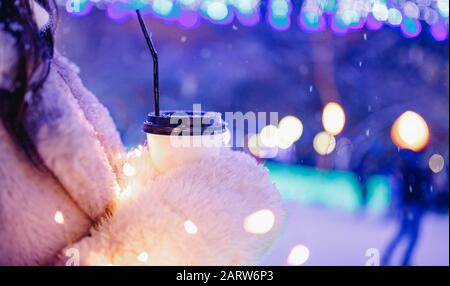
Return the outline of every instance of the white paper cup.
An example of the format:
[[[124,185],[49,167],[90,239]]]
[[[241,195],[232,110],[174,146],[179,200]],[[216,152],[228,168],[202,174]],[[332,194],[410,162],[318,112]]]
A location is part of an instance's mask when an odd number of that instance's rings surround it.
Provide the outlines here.
[[[155,169],[160,172],[165,172],[175,167],[198,160],[207,159],[219,156],[222,148],[224,147],[224,140],[226,128],[226,124],[222,121],[221,114],[212,112],[195,114],[188,111],[167,111],[158,116],[150,113],[144,125],[144,130],[147,134],[147,141],[152,163]]]

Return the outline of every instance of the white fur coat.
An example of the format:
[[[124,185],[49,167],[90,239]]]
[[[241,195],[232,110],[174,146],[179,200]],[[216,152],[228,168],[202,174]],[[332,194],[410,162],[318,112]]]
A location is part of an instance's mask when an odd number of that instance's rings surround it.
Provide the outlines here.
[[[278,230],[283,216],[279,194],[270,181],[267,170],[246,154],[225,150],[218,159],[194,162],[188,166],[179,166],[166,174],[158,175],[153,172],[148,154],[143,148],[126,155],[115,126],[108,112],[89,91],[84,88],[77,74],[77,68],[57,53],[51,67],[51,72],[39,95],[28,98],[30,105],[26,118],[27,128],[49,172],[38,171],[17,147],[0,122],[0,265],[42,265],[46,264],[75,265],[241,265],[254,264],[270,245]],[[16,59],[14,40],[8,35],[0,30],[0,88],[11,88]],[[127,178],[121,174],[125,160],[138,171],[134,178]]]

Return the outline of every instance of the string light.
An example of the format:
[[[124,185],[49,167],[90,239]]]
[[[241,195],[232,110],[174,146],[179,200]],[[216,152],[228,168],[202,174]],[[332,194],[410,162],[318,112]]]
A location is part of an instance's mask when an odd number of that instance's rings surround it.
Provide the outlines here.
[[[268,9],[267,18],[268,22],[274,29],[282,31],[287,30],[290,26],[291,22],[290,18],[292,10],[292,4],[290,0],[270,0],[268,5]]]
[[[326,105],[323,111],[322,120],[323,126],[325,131],[332,135],[336,135],[340,134],[343,130],[345,126],[346,118],[344,110],[338,103],[332,102]]]
[[[261,136],[256,134],[250,134],[248,137],[248,148],[251,154],[259,158],[274,158],[277,156],[278,152],[278,146],[271,147],[267,147],[266,145],[262,143]],[[277,139],[276,143],[279,143]]]
[[[279,132],[278,127],[277,127],[273,125],[268,125],[263,128],[260,133],[260,139],[262,144],[266,147],[272,148],[277,147],[279,140]]]
[[[121,193],[121,189],[120,185],[116,183],[113,188],[114,192],[116,196],[120,196]]]
[[[388,19],[389,24],[394,25],[392,26],[397,26],[401,24],[403,17],[401,13],[398,9],[394,8],[390,8],[389,10]]]
[[[140,144],[139,146],[129,151],[126,155],[127,160],[134,158],[138,158],[142,157],[144,148],[143,150],[142,144],[141,146]],[[129,168],[128,166],[127,168]]]
[[[62,224],[60,225],[64,224],[65,221],[64,216],[62,212],[58,210],[58,211],[55,212],[54,217],[54,221],[58,224]]]
[[[268,232],[273,228],[275,221],[275,216],[271,210],[264,209],[255,212],[247,216],[244,221],[244,229],[248,232],[254,234],[264,234]]]
[[[129,163],[125,163],[123,167],[123,172],[125,176],[130,177],[135,176],[136,174],[136,169]]]
[[[174,4],[172,0],[154,0],[152,6],[153,11],[155,11],[155,13],[161,16],[169,16],[171,13],[174,7]]]
[[[449,1],[447,0],[437,0],[437,5],[440,15],[444,17],[444,18],[448,18],[449,14]]]
[[[127,185],[121,192],[119,196],[121,202],[125,202],[131,198],[133,194],[131,185]]]
[[[145,251],[141,252],[137,257],[137,258],[140,262],[144,263],[148,261],[149,257],[148,253]]]
[[[388,9],[384,4],[378,3],[373,4],[372,13],[375,18],[376,19],[380,21],[385,21],[388,19],[389,11],[388,13]]]
[[[435,173],[439,173],[444,169],[445,165],[445,161],[443,157],[439,154],[433,154],[429,160],[429,168]]]
[[[319,132],[315,137],[313,142],[313,146],[316,152],[320,155],[327,155],[332,154],[336,147],[336,140],[334,136],[333,135],[326,132]]]
[[[282,140],[290,142],[294,142],[298,141],[301,137],[303,133],[304,129],[302,121],[298,118],[294,116],[285,116],[279,123],[278,130],[279,128],[279,136]]]
[[[419,18],[420,11],[419,10],[418,6],[414,3],[410,1],[407,1],[403,6],[403,11],[405,16],[411,18],[415,18],[415,19]]]
[[[310,253],[309,248],[303,245],[296,245],[291,251],[288,257],[287,261],[288,265],[293,266],[300,266],[304,264],[309,259]]]
[[[193,235],[198,233],[198,227],[190,220],[186,220],[184,223],[184,228],[186,232],[187,233]]]
[[[226,19],[229,13],[227,5],[224,3],[219,1],[215,1],[213,2],[208,2],[206,10],[207,11],[207,15],[212,19],[216,21],[221,21]]]
[[[415,112],[411,111],[407,111],[401,115],[394,123],[391,130],[391,136],[393,141],[399,148],[412,150],[417,152],[423,150],[427,145],[429,141],[430,133],[428,126],[425,120],[420,115]]]
[[[93,7],[106,10],[109,17],[114,20],[121,21],[127,20],[135,9],[140,9],[149,11],[148,6],[157,17],[175,21],[186,28],[193,28],[198,26],[199,15],[213,23],[228,24],[232,22],[235,16],[242,25],[252,26],[260,22],[262,13],[261,8],[265,6],[268,24],[277,30],[283,31],[290,28],[294,8],[291,0],[270,0],[267,5],[261,5],[262,0],[161,0],[145,1],[73,0],[62,1],[57,3],[66,6],[67,12],[77,16],[83,16],[89,14]],[[365,27],[374,30],[381,28],[384,22],[388,22],[392,27],[401,25],[403,34],[407,37],[415,37],[422,31],[420,21],[424,21],[431,26],[448,21],[449,7],[448,0],[421,1],[417,0],[402,1],[368,0],[353,1],[345,0],[327,1],[317,0],[305,0],[295,14],[299,14],[298,21],[300,28],[306,31],[322,31],[328,22],[334,32],[338,34],[347,33],[349,29],[361,29]],[[443,24],[443,28],[448,32],[448,25]],[[439,37],[443,32],[439,30],[438,41],[444,36]]]

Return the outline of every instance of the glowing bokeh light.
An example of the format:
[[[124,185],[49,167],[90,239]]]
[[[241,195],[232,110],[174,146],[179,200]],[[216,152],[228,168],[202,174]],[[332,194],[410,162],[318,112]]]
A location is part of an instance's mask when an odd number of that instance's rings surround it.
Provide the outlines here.
[[[278,148],[279,148],[283,150],[287,150],[291,148],[293,146],[294,142],[289,140],[284,139],[286,138],[281,138],[281,136],[278,143]]]
[[[64,216],[62,212],[58,210],[58,211],[55,212],[54,217],[54,221],[58,224],[64,224],[65,221]]]
[[[263,209],[255,212],[249,215],[245,218],[243,226],[245,230],[249,233],[254,234],[264,234],[268,232],[273,228],[275,221],[275,216],[272,211],[267,209]]]
[[[247,142],[250,153],[254,156],[260,158],[274,158],[277,156],[278,152],[278,147],[276,146],[272,147],[268,147],[263,144],[259,135],[254,134],[250,134],[248,137],[248,142]]]
[[[289,255],[287,260],[287,264],[291,266],[300,266],[307,262],[310,256],[310,253],[309,248],[303,245],[296,245],[291,251]]]
[[[448,18],[449,14],[449,1],[447,0],[437,0],[437,7],[439,11],[439,12],[443,17]]]
[[[212,2],[207,5],[207,15],[212,19],[216,21],[221,21],[226,19],[229,13],[228,8],[226,4],[222,2],[214,1],[216,2]]]
[[[302,29],[306,31],[317,31],[324,30],[326,23],[324,17],[314,12],[307,11],[302,13],[301,13],[299,17],[299,24]]]
[[[322,123],[325,131],[333,135],[337,135],[341,133],[345,127],[346,117],[344,109],[339,104],[334,102],[329,102],[324,108],[322,116]]]
[[[198,12],[187,10],[185,11],[181,11],[179,16],[177,20],[178,24],[182,26],[183,28],[192,29],[198,26],[200,22],[200,17]]]
[[[340,14],[342,14],[341,18],[345,25],[348,26],[355,25],[359,23],[361,18],[359,13],[355,10],[351,9],[346,9],[345,11]]]
[[[388,9],[384,4],[376,3],[375,3],[372,8],[372,13],[375,19],[376,19],[379,21],[386,21],[388,18],[389,14]]]
[[[154,0],[152,6],[153,11],[157,14],[161,16],[168,16],[172,11],[174,7],[174,5],[173,0]]]
[[[377,18],[376,20],[372,13],[370,13],[367,18],[366,21],[366,25],[367,29],[374,31],[381,29],[383,26],[384,25],[382,21],[378,21]]]
[[[130,177],[135,176],[136,174],[136,169],[129,163],[125,163],[122,169],[125,176]]]
[[[290,18],[292,10],[292,4],[290,0],[270,0],[268,6],[268,11],[267,16],[268,22],[274,29],[282,31],[289,29],[291,22]]]
[[[260,133],[260,142],[266,147],[272,148],[277,146],[279,141],[279,128],[273,125],[268,125],[264,127]]]
[[[392,26],[397,26],[401,24],[402,22],[403,17],[401,13],[398,9],[394,8],[390,8],[389,10],[388,19],[389,24],[394,25]]]
[[[414,3],[410,1],[407,1],[403,6],[403,11],[405,16],[407,17],[416,19],[419,18],[420,12],[418,6]]]
[[[255,134],[250,134],[248,138],[248,142],[247,142],[250,153],[256,157],[260,157],[261,156],[260,151],[261,144],[259,138],[259,136]]]
[[[287,1],[283,0],[274,0],[272,3],[271,7],[272,15],[277,18],[286,17],[287,14],[288,16],[289,10],[289,5]]]
[[[195,0],[179,0],[177,1],[180,5],[181,4],[187,7],[191,7],[196,6],[194,5],[198,2]]]
[[[424,149],[428,145],[430,134],[429,128],[425,120],[419,114],[412,111],[406,111],[395,121],[392,127],[391,134],[392,139],[395,145],[402,149],[407,149],[418,152]]]
[[[184,228],[186,233],[193,235],[197,234],[198,232],[198,227],[190,220],[186,220],[184,223]]]
[[[143,155],[143,151],[141,150],[143,150],[142,146],[140,146],[131,150],[127,153],[127,159],[134,158],[138,158],[142,156]]]
[[[434,39],[442,41],[448,38],[448,0],[404,0],[399,2],[383,0],[364,0],[360,1],[348,0],[304,0],[295,15],[298,15],[298,23],[302,30],[313,32],[324,31],[327,25],[338,35],[346,35],[350,30],[361,29],[365,27],[371,30],[377,30],[383,27],[385,22],[393,26],[400,26],[404,36],[408,38],[416,37],[422,30],[422,23],[426,22],[430,27]],[[267,4],[260,0],[133,0],[129,1],[121,0],[58,0],[57,4],[65,7],[68,13],[77,16],[83,16],[89,14],[93,7],[102,10],[106,9],[106,13],[113,21],[122,22],[130,19],[136,9],[141,9],[144,15],[153,15],[174,21],[184,28],[192,29],[199,26],[202,16],[215,24],[231,24],[235,18],[244,26],[253,26],[260,23],[262,16],[266,14],[266,19],[269,25],[280,32],[290,29],[293,6],[301,4],[289,0],[268,0]],[[435,27],[436,23],[442,24]]]
[[[430,30],[433,37],[436,41],[443,41],[447,40],[448,36],[448,30],[444,23],[440,22],[438,22],[430,27]]]
[[[125,202],[132,198],[133,196],[133,190],[131,184],[129,184],[122,190],[121,191],[119,197],[121,201],[121,202]]]
[[[234,0],[233,2],[233,6],[237,8],[237,9],[241,14],[248,15],[255,13],[260,4],[258,0]]]
[[[65,4],[65,8],[67,12],[73,15],[80,16],[85,16],[89,14],[94,6],[92,2],[88,0],[76,0],[78,1],[72,0],[67,0]]]
[[[148,253],[145,251],[143,252],[141,252],[137,257],[137,258],[140,262],[144,263],[148,261],[149,257]]]
[[[328,155],[332,153],[335,150],[336,146],[336,139],[332,134],[325,132],[319,132],[315,137],[313,142],[313,146],[316,152],[320,155]]]
[[[340,35],[346,35],[349,29],[349,25],[343,20],[342,15],[339,15],[335,14],[332,18],[331,24],[331,28],[335,34]]]
[[[304,129],[303,124],[300,119],[294,116],[290,115],[285,117],[279,122],[278,129],[279,141],[288,142],[294,143],[300,139],[303,133]]]
[[[412,38],[417,36],[420,34],[421,30],[421,25],[419,20],[412,18],[405,17],[403,20],[403,22],[401,24],[401,29],[404,36],[408,38]]]
[[[324,11],[328,13],[332,13],[337,11],[337,4],[338,0],[319,0],[320,8]]]
[[[433,154],[429,160],[429,168],[435,173],[439,173],[444,169],[445,165],[445,160],[443,156],[439,154]]]

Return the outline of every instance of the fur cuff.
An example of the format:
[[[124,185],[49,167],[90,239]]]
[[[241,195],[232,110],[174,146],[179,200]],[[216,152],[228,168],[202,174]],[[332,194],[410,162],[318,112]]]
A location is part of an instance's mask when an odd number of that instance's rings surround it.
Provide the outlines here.
[[[78,258],[81,265],[254,265],[270,246],[278,231],[284,216],[279,194],[271,182],[267,170],[247,154],[225,150],[219,158],[195,162],[187,166],[180,166],[163,175],[152,174],[148,156],[145,152],[138,158],[132,159],[131,163],[138,172],[129,183],[128,187],[121,193],[116,212],[91,230],[91,236],[65,249],[57,261],[60,265],[76,264]]]

